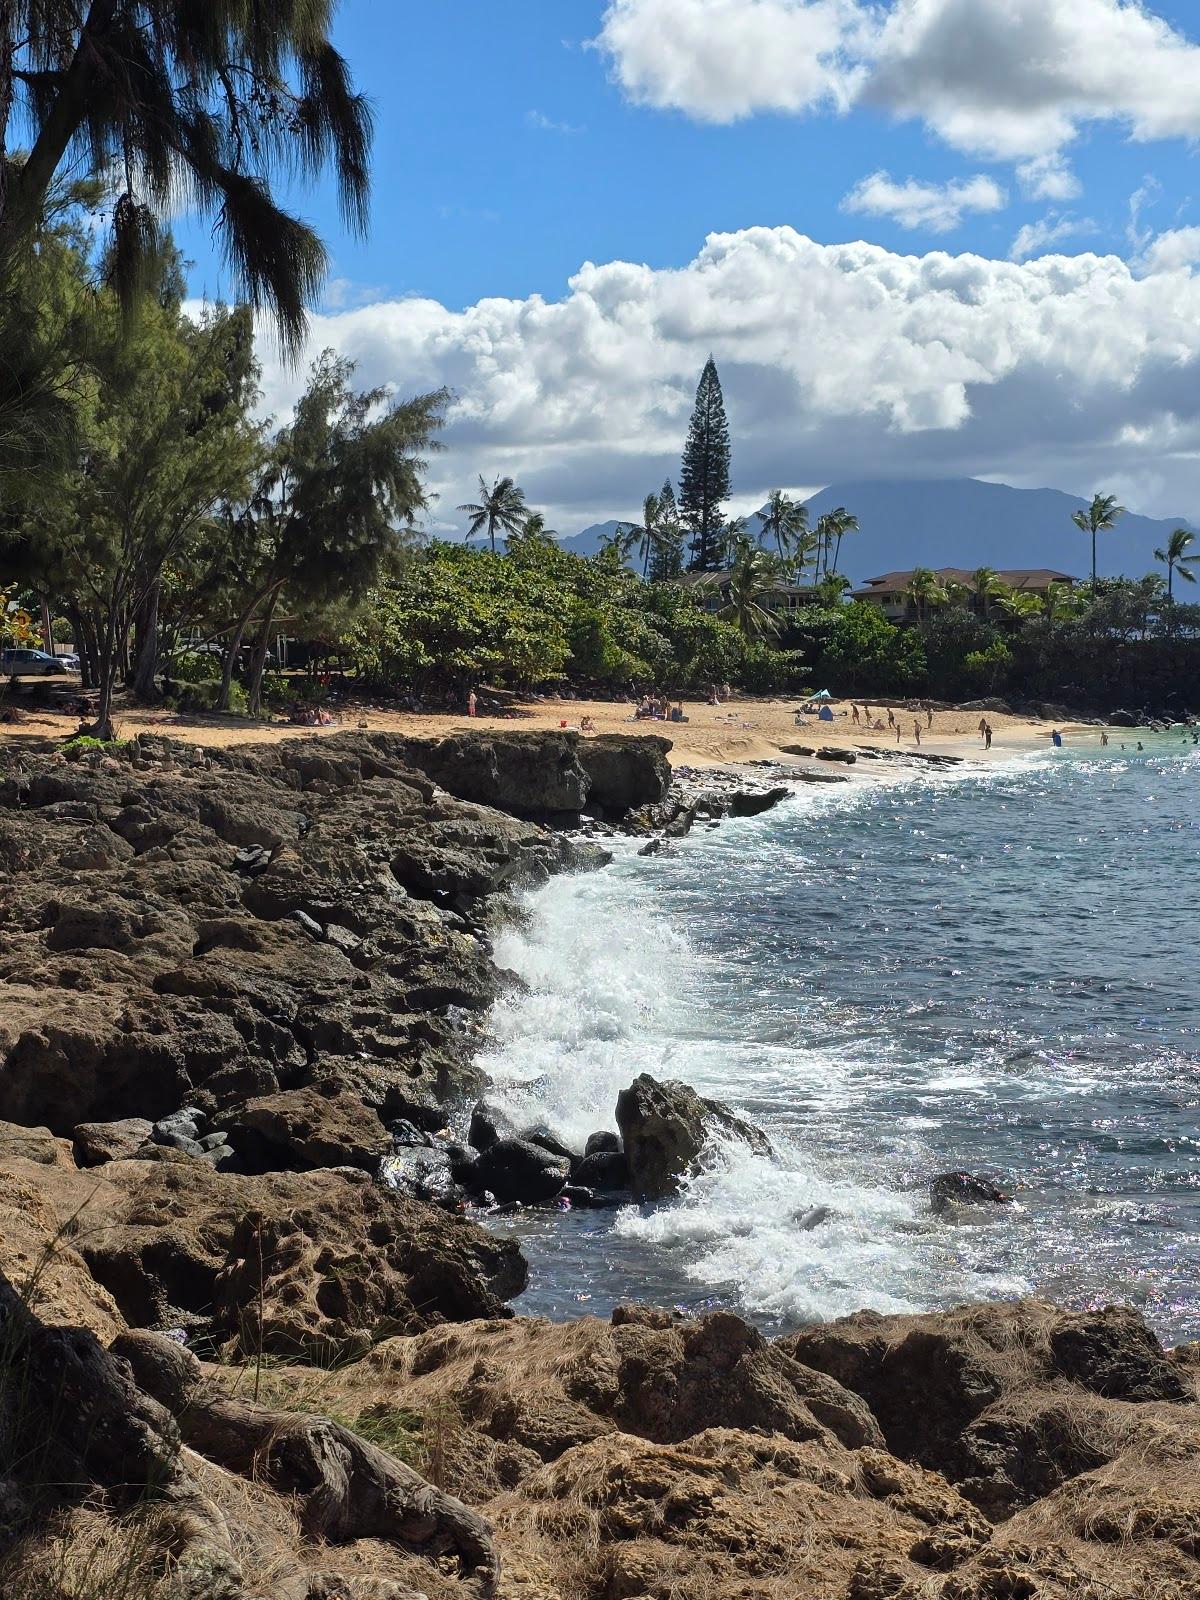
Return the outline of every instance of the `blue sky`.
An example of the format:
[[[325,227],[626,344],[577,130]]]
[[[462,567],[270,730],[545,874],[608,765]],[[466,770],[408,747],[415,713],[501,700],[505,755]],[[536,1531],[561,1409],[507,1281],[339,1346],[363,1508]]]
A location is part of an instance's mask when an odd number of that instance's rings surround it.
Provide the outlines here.
[[[437,484],[442,506],[465,497],[476,472],[513,471],[566,530],[593,517],[628,514],[673,464],[699,366],[711,347],[725,376],[735,434],[735,498],[749,505],[770,486],[805,487],[850,476],[978,474],[1087,492],[1099,474],[1148,513],[1193,515],[1200,500],[1200,384],[1200,17],[1197,6],[1109,0],[518,0],[421,5],[342,0],[335,36],[377,115],[370,235],[347,237],[327,185],[287,197],[328,239],[334,270],[312,340],[347,350],[367,380],[405,391],[447,382],[456,396]],[[197,294],[232,293],[203,227],[179,226]],[[299,379],[267,360],[268,403],[284,411]]]
[[[626,259],[662,268],[685,265],[710,232],[786,223],[826,243],[864,238],[900,251],[949,248],[1005,257],[1020,228],[1054,211],[1094,223],[1072,237],[1072,247],[1129,254],[1130,198],[1150,180],[1161,186],[1142,218],[1155,231],[1200,219],[1200,158],[1185,140],[1133,143],[1119,126],[1087,131],[1070,152],[1083,195],[1061,208],[1021,196],[1008,164],[964,155],[928,132],[919,122],[872,109],[797,117],[768,112],[727,125],[705,125],[678,111],[631,104],[613,78],[611,61],[595,45],[606,7],[598,0],[455,0],[438,6],[343,0],[334,35],[377,117],[372,223],[366,240],[346,236],[331,187],[289,197],[330,243],[335,279],[334,299],[422,294],[457,309],[486,296],[558,296],[581,262]],[[942,232],[839,209],[856,184],[883,167],[895,179],[944,184],[982,172],[1008,189],[1011,203],[995,214],[966,214],[960,227]],[[195,287],[215,292],[225,286],[203,230],[184,227],[181,240],[196,262]],[[1157,14],[1187,33],[1184,6],[1157,6]]]

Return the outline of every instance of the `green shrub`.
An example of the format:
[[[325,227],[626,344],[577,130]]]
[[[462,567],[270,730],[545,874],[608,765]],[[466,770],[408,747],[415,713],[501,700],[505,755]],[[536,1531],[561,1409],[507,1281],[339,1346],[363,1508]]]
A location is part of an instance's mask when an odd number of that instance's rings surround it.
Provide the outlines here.
[[[167,676],[176,681],[187,684],[200,684],[220,680],[222,672],[221,658],[210,652],[186,652],[174,657],[168,665]]]
[[[177,702],[181,710],[196,712],[208,712],[216,709],[220,691],[219,678],[186,685]],[[235,714],[245,714],[248,707],[248,699],[245,689],[235,679],[230,686],[229,711]]]

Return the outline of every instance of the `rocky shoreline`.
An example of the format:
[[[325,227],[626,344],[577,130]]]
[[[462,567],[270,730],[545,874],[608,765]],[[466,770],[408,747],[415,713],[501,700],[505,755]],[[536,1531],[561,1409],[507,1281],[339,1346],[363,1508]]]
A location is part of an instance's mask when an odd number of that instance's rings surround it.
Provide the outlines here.
[[[604,864],[606,835],[621,831],[659,849],[694,827],[767,809],[793,792],[775,776],[671,775],[665,739],[507,733],[424,740],[364,733],[216,751],[147,736],[116,750],[4,749],[0,777],[0,1593],[33,1600],[436,1600],[493,1595],[528,1600],[1003,1600],[1014,1597],[1200,1596],[1200,1417],[1192,1349],[1166,1353],[1132,1311],[1062,1312],[1036,1301],[912,1317],[857,1316],[771,1342],[728,1312],[690,1323],[649,1307],[558,1325],[511,1314],[528,1271],[515,1243],[473,1221],[461,1201],[605,1203],[604,1195],[666,1196],[701,1153],[715,1120],[748,1142],[762,1136],[718,1105],[644,1076],[621,1097],[619,1128],[574,1152],[489,1114],[475,1054],[501,986],[489,938],[525,887]]]

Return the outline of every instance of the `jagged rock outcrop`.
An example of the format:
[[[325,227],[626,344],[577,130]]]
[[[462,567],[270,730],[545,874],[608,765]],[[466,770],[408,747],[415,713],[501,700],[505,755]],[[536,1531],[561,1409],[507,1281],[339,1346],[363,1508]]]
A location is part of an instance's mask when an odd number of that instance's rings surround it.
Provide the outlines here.
[[[85,1540],[86,1521],[71,1514],[91,1494],[115,1517],[111,1528],[94,1540],[87,1568],[91,1594],[126,1592],[134,1572],[142,1593],[165,1593],[158,1581],[170,1575],[170,1594],[181,1600],[248,1600],[265,1592],[246,1568],[256,1556],[274,1600],[417,1599],[400,1575],[413,1559],[432,1576],[446,1562],[462,1583],[461,1593],[485,1600],[494,1595],[500,1566],[493,1533],[484,1518],[379,1448],[325,1417],[276,1411],[205,1389],[195,1359],[147,1336],[122,1336],[108,1352],[85,1330],[45,1326],[0,1278],[0,1581],[8,1595],[67,1593],[48,1578],[54,1551],[69,1552],[73,1526]],[[102,1550],[117,1544],[113,1588],[106,1587]],[[362,1572],[357,1548],[376,1551],[372,1572]],[[121,1535],[133,1529],[139,1543],[121,1549]],[[379,1547],[396,1549],[394,1564],[378,1555]],[[291,1523],[291,1537],[281,1552],[279,1533]],[[330,1552],[346,1552],[340,1573]]]
[[[675,1193],[684,1179],[705,1159],[712,1159],[720,1141],[733,1141],[768,1156],[771,1148],[766,1136],[719,1101],[701,1097],[687,1085],[675,1081],[661,1082],[643,1073],[617,1097],[616,1117],[623,1143],[630,1186],[637,1197],[656,1200]]]
[[[588,778],[587,807],[609,819],[622,818],[636,808],[659,803],[665,799],[671,786],[671,770],[667,757],[673,742],[661,736],[645,735],[633,740],[620,735],[602,735],[578,741],[577,758]]]
[[[95,1280],[108,1290],[128,1323],[144,1328],[186,1327],[243,1356],[265,1351],[319,1361],[361,1351],[392,1331],[420,1329],[444,1320],[502,1316],[505,1302],[524,1287],[526,1266],[515,1243],[349,1171],[277,1172],[251,1178],[216,1172],[204,1163],[168,1150],[158,1162],[114,1162],[104,1168],[77,1245]]]
[[[865,1312],[791,1336],[782,1343],[798,1360],[823,1371],[862,1397],[878,1420],[891,1451],[939,1471],[991,1514],[1003,1514],[1112,1459],[1146,1419],[1148,1405],[1194,1404],[1194,1389],[1177,1365],[1170,1362],[1137,1314],[1122,1307],[1072,1314],[1036,1300],[1006,1305],[965,1307],[952,1312],[893,1318]]]
[[[446,1101],[479,1091],[468,1038],[451,1011],[481,1012],[493,998],[495,980],[480,919],[487,898],[596,859],[596,852],[500,811],[451,799],[402,759],[405,742],[381,736],[342,737],[201,753],[160,740],[143,739],[122,759],[67,762],[61,756],[0,751],[0,853],[15,866],[0,911],[0,1113],[19,1122],[47,1121],[63,1135],[79,1124],[141,1117],[154,1121],[188,1102],[209,1113],[311,1085],[340,1085],[388,1120],[403,1116],[438,1127]],[[550,810],[559,807],[557,748],[536,741],[525,746],[520,771],[526,798],[543,782]]]

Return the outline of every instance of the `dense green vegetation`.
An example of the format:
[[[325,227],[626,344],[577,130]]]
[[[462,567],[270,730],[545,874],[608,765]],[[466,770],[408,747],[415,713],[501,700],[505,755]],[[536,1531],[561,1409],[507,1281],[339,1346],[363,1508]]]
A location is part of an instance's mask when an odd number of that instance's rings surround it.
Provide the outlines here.
[[[893,627],[874,604],[850,601],[839,562],[857,519],[839,507],[809,527],[806,509],[781,490],[771,493],[759,535],[728,515],[730,440],[715,365],[707,363],[683,458],[679,501],[669,481],[589,559],[565,551],[512,476],[479,481],[479,499],[461,507],[468,543],[422,542],[413,529],[426,504],[426,457],[436,449],[447,397],[439,392],[406,400],[355,386],[353,365],[327,352],[317,360],[287,425],[273,430],[259,420],[253,320],[247,307],[186,311],[181,270],[166,239],[142,265],[140,294],[126,304],[90,220],[103,191],[89,183],[56,196],[8,283],[0,339],[10,339],[12,316],[29,318],[39,371],[19,396],[0,394],[0,426],[11,448],[0,459],[0,632],[4,644],[73,643],[95,698],[94,737],[111,740],[115,694],[199,712],[249,713],[321,699],[324,687],[278,671],[271,647],[281,632],[339,663],[361,691],[460,705],[472,687],[698,694],[726,681],[756,693],[794,694],[821,686],[846,695],[956,698],[1001,695],[1161,708],[1200,704],[1200,607],[1178,603],[1175,592],[1194,581],[1193,535],[1178,529],[1158,556],[1166,576],[1053,587],[1045,597],[1009,592],[994,571],[982,567],[962,589],[918,567],[909,585],[910,626]],[[1122,507],[1102,494],[1076,519],[1087,538],[1119,539]]]

